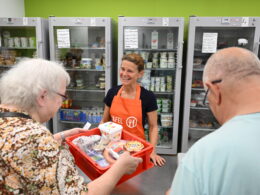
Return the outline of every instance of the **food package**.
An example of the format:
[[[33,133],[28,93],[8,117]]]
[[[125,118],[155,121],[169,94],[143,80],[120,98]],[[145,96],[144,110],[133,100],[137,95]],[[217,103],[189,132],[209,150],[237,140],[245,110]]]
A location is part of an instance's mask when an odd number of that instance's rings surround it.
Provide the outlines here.
[[[101,124],[97,127],[100,129],[102,136],[103,137],[104,137],[112,141],[117,141],[121,139],[122,129],[124,128],[120,125],[112,122],[108,122]]]

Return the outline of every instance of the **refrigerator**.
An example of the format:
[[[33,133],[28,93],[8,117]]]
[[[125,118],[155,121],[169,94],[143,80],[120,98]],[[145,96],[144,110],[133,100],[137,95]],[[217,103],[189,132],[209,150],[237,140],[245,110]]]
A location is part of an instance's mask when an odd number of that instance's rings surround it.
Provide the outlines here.
[[[93,128],[97,126],[102,118],[104,106],[103,101],[106,92],[111,86],[112,80],[111,75],[112,71],[111,52],[111,18],[105,17],[49,17],[50,54],[51,60],[57,61],[63,64],[70,76],[71,81],[67,88],[68,99],[64,101],[61,108],[53,119],[53,132],[56,133],[68,129],[76,127],[83,127],[87,121],[91,124],[90,128]]]
[[[0,18],[0,74],[1,74],[9,69],[20,61],[27,58],[38,58],[49,59],[49,53],[48,48],[49,50],[48,29],[48,20],[43,18],[35,17],[21,17],[19,18]],[[52,128],[51,122],[48,122],[43,124],[49,128]]]
[[[129,53],[137,53],[141,55],[145,62],[145,71],[144,75],[140,81],[141,85],[155,94],[157,100],[158,110],[159,139],[156,149],[159,154],[177,154],[177,147],[179,123],[180,95],[181,85],[182,61],[183,40],[184,28],[184,18],[162,17],[118,17],[118,71],[120,68],[122,56]],[[148,141],[148,125],[145,123],[145,132],[146,138]],[[118,84],[120,84],[119,73],[118,75]]]
[[[48,20],[42,18],[36,17],[22,17],[20,18],[0,18],[0,71],[1,73],[7,70],[15,64],[21,60],[25,58],[34,58],[36,57],[41,58],[48,59]]]
[[[219,49],[235,46],[245,48],[251,50],[257,55],[259,55],[260,22],[260,18],[254,17],[190,17],[189,26],[187,57],[184,103],[183,125],[182,138],[182,152],[186,152],[190,146],[202,137],[216,130],[220,125],[216,120],[209,108],[207,104],[203,105],[203,100],[205,96],[205,92],[202,81],[203,70],[208,58]]]

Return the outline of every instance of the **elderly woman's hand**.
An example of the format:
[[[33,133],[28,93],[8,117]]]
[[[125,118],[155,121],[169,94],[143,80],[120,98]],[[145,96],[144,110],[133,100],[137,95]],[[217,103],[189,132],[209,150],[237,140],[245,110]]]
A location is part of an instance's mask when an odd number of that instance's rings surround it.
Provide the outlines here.
[[[89,131],[81,128],[74,128],[69,130],[64,131],[54,134],[54,138],[58,141],[63,142],[66,137],[68,137],[81,133],[85,133],[83,132]]]
[[[135,157],[131,156],[129,152],[124,152],[119,158],[114,165],[117,166],[121,167],[123,172],[126,174],[130,174],[134,172],[136,169],[138,165],[138,164],[142,162],[142,158]]]

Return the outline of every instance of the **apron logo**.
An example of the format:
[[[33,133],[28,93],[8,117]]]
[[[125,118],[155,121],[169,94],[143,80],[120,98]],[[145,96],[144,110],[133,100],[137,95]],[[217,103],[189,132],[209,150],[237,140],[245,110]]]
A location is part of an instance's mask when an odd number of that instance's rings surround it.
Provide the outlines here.
[[[132,117],[128,117],[126,120],[126,123],[127,127],[132,128],[136,127],[137,125],[137,119],[135,117],[131,116]]]

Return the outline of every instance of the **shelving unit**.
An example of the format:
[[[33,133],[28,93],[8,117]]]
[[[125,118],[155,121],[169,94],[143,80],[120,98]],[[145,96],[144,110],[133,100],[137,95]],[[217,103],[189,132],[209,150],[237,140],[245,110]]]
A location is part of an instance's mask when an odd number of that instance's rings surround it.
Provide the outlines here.
[[[145,72],[141,82],[142,86],[149,90],[153,91],[157,99],[157,103],[159,107],[158,112],[159,135],[159,139],[157,148],[157,152],[163,154],[177,154],[177,147],[179,123],[180,90],[181,81],[182,61],[183,32],[184,26],[184,18],[162,18],[156,17],[152,18],[144,17],[119,17],[119,23],[118,30],[119,34],[118,49],[118,64],[120,67],[122,55],[129,53],[138,53],[145,59]],[[168,114],[169,118],[167,122],[162,119],[163,114]],[[147,125],[145,125],[146,133],[146,138],[148,138]],[[167,123],[170,125],[164,125],[161,123]],[[118,85],[120,80],[118,76]],[[152,42],[152,38],[156,43]]]
[[[182,152],[186,152],[191,145],[197,141],[197,140],[220,127],[220,126],[214,117],[208,106],[203,105],[203,100],[205,96],[205,92],[202,81],[204,67],[209,57],[219,49],[235,46],[247,48],[257,54],[259,49],[260,27],[260,18],[248,17],[190,17],[187,57],[186,76],[185,88],[184,111],[183,120],[182,143]],[[245,45],[239,45],[238,40],[242,38],[249,42]]]
[[[71,78],[71,82],[67,89],[69,100],[65,101],[62,107],[54,118],[53,126],[54,132],[59,132],[70,128],[79,127],[83,127],[86,122],[92,123],[91,128],[97,126],[102,117],[104,108],[103,99],[108,89],[111,88],[112,83],[111,50],[111,19],[102,17],[98,18],[89,18],[85,17],[81,18],[74,18],[50,17],[50,34],[51,56],[51,60],[59,61],[63,63]]]

